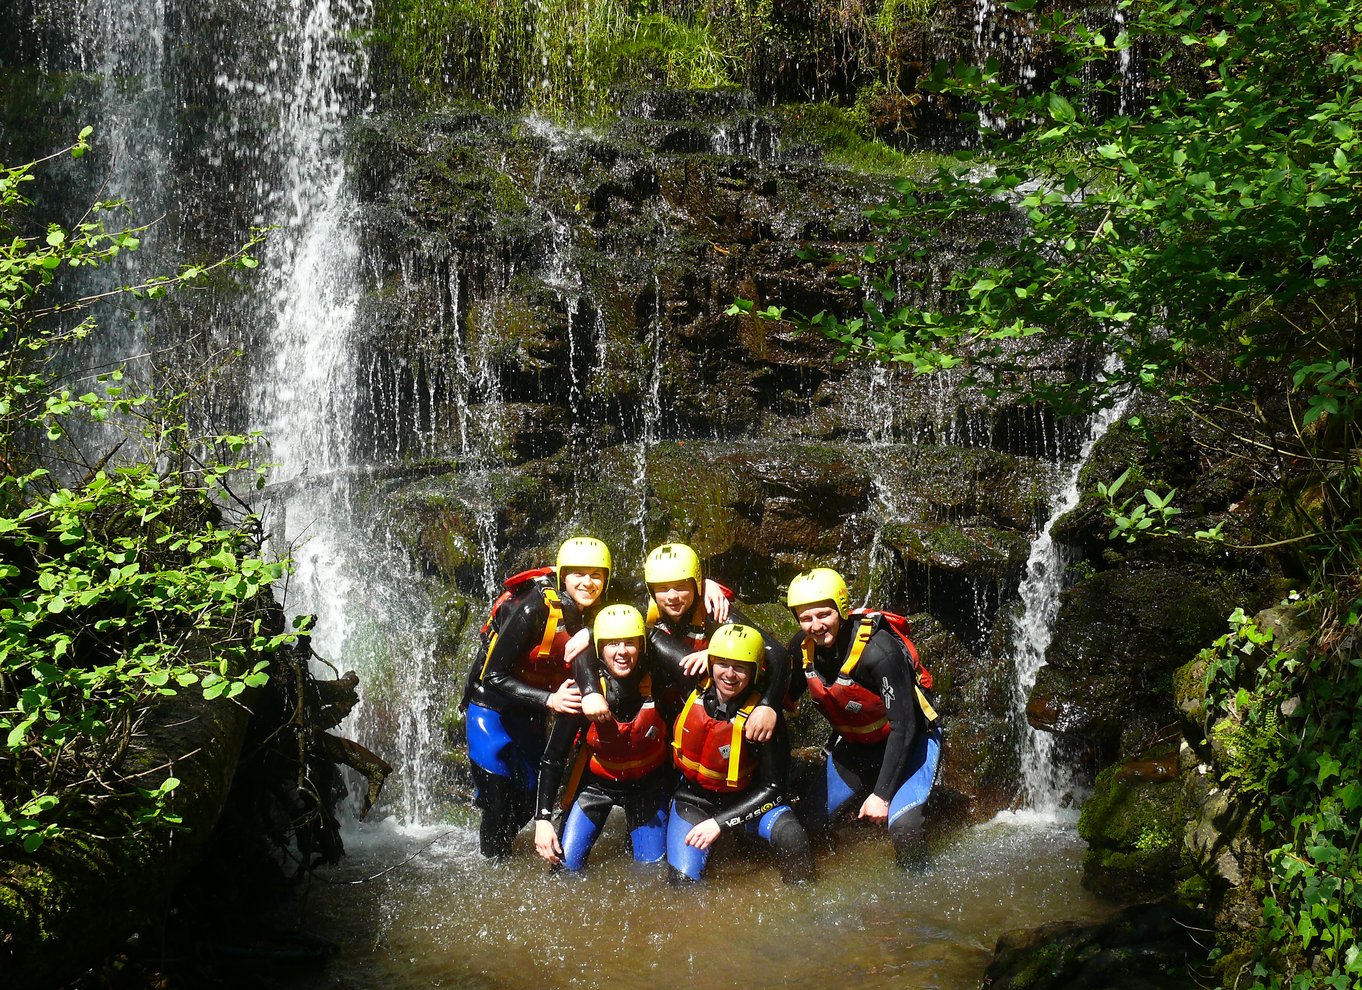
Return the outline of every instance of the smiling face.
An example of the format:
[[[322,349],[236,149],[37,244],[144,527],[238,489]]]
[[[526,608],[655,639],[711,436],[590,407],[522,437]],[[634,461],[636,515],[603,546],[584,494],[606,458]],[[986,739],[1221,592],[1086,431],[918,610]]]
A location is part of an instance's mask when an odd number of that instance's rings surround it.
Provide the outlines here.
[[[649,586],[651,592],[663,617],[672,622],[677,622],[688,616],[694,606],[696,599],[695,581],[688,578],[683,580],[655,583]]]
[[[756,664],[724,658],[714,658],[710,666],[710,674],[720,701],[726,703],[745,692],[752,684],[755,674]]]
[[[610,639],[597,643],[600,656],[608,672],[619,680],[627,677],[637,665],[641,651],[642,640],[639,636],[620,639]]]
[[[603,569],[597,568],[573,569],[564,570],[562,577],[562,589],[580,609],[584,610],[594,605],[601,595],[605,587],[606,573]]]
[[[841,615],[831,600],[807,605],[797,610],[795,616],[805,635],[812,638],[817,647],[831,647],[835,641],[842,623]]]

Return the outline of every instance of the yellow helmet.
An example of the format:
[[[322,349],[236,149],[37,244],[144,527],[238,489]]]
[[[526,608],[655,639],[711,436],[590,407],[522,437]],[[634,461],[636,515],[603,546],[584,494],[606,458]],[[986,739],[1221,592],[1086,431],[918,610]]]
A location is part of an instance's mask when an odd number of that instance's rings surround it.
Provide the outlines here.
[[[610,550],[604,542],[591,537],[575,537],[563,542],[558,552],[556,564],[556,575],[560,588],[566,570],[578,570],[601,569],[606,572],[605,588],[608,588],[609,579],[612,563]]]
[[[629,604],[614,604],[603,609],[596,618],[593,628],[593,636],[597,643],[607,640],[641,637],[645,635],[644,619],[640,612]]]
[[[831,568],[819,567],[798,574],[790,583],[787,595],[787,606],[793,611],[824,601],[832,602],[843,619],[849,618],[850,602],[848,589],[845,581],[839,573]]]
[[[699,557],[691,547],[680,543],[669,543],[660,546],[651,551],[645,560],[644,571],[645,584],[651,589],[652,584],[668,583],[688,579],[694,580],[697,594],[701,591],[703,585],[701,563]]]
[[[731,623],[719,627],[710,638],[708,646],[708,661],[711,665],[717,660],[752,663],[760,665],[764,655],[764,641],[760,632],[753,627]]]

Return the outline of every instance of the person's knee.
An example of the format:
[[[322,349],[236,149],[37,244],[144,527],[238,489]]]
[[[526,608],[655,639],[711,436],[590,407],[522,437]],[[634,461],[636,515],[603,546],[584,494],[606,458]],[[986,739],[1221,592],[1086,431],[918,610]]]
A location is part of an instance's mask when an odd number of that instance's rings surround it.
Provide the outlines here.
[[[787,812],[772,825],[770,833],[770,843],[780,863],[782,879],[788,882],[804,882],[812,879],[814,875],[812,855],[808,834],[795,815]]]

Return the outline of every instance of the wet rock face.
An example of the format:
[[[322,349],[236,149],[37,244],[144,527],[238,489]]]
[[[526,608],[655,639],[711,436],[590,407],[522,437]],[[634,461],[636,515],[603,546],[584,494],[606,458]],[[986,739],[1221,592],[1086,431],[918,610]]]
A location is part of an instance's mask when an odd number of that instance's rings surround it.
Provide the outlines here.
[[[1144,990],[1155,987],[1176,990],[1197,987],[1194,970],[1205,959],[1206,951],[1195,939],[1196,930],[1204,928],[1205,920],[1194,912],[1165,903],[1149,903],[1126,908],[1107,921],[1090,925],[1060,923],[1006,933],[1000,939],[981,986],[987,990],[1066,990],[1077,987],[1108,988],[1112,990]]]
[[[1095,780],[1093,793],[1085,803],[1077,830],[1089,845],[1084,864],[1084,885],[1095,892],[1121,902],[1166,896],[1183,873],[1182,851],[1185,822],[1177,743],[1167,742],[1106,769]]]
[[[1138,752],[1154,732],[1171,721],[1172,673],[1219,633],[1235,603],[1230,591],[1218,591],[1192,575],[1160,566],[1145,569],[1103,571],[1063,592],[1054,638],[1027,708],[1028,719],[1039,729],[1083,736],[1095,744],[1104,763],[1120,755]]]

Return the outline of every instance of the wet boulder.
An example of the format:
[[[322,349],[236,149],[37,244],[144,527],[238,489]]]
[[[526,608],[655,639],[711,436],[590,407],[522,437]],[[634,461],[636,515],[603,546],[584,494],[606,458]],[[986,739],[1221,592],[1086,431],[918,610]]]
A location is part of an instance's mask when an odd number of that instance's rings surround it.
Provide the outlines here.
[[[1181,855],[1184,825],[1177,743],[1168,742],[1102,770],[1094,784],[1093,792],[1084,804],[1077,830],[1089,845],[1084,864],[1084,885],[1102,896],[1124,902],[1168,895],[1184,871]]]

